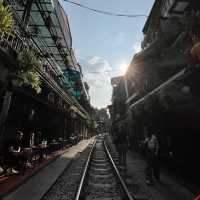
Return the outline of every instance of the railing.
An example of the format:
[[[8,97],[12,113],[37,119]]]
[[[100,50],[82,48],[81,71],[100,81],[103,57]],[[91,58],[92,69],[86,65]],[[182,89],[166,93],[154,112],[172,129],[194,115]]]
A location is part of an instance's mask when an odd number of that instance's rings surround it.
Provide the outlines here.
[[[58,70],[57,64],[51,56],[50,59],[45,58],[43,51],[37,44],[35,40],[31,36],[31,35],[27,30],[25,25],[18,14],[14,8],[13,12],[16,24],[20,31],[17,31],[16,30],[14,34],[8,36],[0,35],[0,45],[5,48],[14,50],[19,53],[20,52],[25,48],[29,47],[36,50],[38,52],[43,56],[44,56],[39,58],[41,62],[43,65],[47,65],[50,70],[56,72],[55,77],[53,76],[47,71],[36,69],[42,78],[49,83],[51,87],[53,86],[52,90],[53,89],[63,98],[69,103],[73,105],[75,105],[84,113],[88,116],[87,112],[84,109],[73,96],[69,96],[66,90],[63,90],[62,86],[60,86],[60,82],[55,78],[62,72]],[[19,2],[14,0],[5,0],[5,2],[13,7],[14,7],[19,4]],[[20,33],[22,31],[25,37],[21,37]]]
[[[176,74],[174,75],[165,82],[160,85],[141,98],[137,101],[133,103],[133,104],[129,106],[129,109],[131,109],[148,98],[149,97],[158,92],[162,89],[170,84],[175,80],[180,77],[183,76],[183,75],[186,71],[186,67],[184,68]]]
[[[19,53],[25,49],[29,48],[30,47],[38,52],[42,53],[41,52],[42,50],[37,47],[35,43],[30,40],[32,39],[28,40],[26,39],[21,37],[19,33],[15,31],[15,32],[11,34],[6,36],[2,35],[1,34],[0,41],[0,46],[8,50],[13,50],[17,52],[15,53]],[[43,72],[47,73],[45,74],[56,81],[52,75],[51,75],[50,71],[52,68],[52,66],[50,66],[49,61],[45,58],[39,57],[40,62],[44,65],[47,66],[49,70],[45,70],[44,72],[44,68],[43,67]]]
[[[38,47],[37,48],[41,54],[44,54],[44,51],[37,45],[37,41],[42,43],[44,46],[47,53],[49,49],[44,41],[38,36],[36,40],[34,37],[30,37],[31,35],[31,34],[26,27],[26,25],[24,23],[16,10],[17,10],[20,4],[19,1],[13,0],[5,0],[5,1],[9,6],[10,4],[12,9],[13,15],[15,19],[16,26],[20,28],[24,35],[29,37],[31,38],[29,39],[33,41],[31,42],[35,44],[33,45]],[[55,73],[60,74],[58,75],[62,74],[61,68],[60,70],[58,66],[58,65],[50,54],[48,54],[48,59],[46,59],[49,63],[51,65],[51,69],[55,71]],[[18,37],[20,37],[20,34],[18,34]],[[28,39],[28,43],[30,42]],[[51,61],[48,61],[49,60]]]
[[[9,50],[9,48],[16,50],[18,52],[20,52],[22,49],[23,39],[19,36],[17,32],[15,32],[15,34],[3,36],[5,35],[3,33],[0,37],[0,46],[4,48]]]
[[[17,32],[16,32],[11,35],[5,36],[1,35],[0,38],[0,46],[6,49],[11,49],[15,51],[18,53],[30,47],[38,52],[40,52],[40,54],[42,50],[38,48],[31,38],[28,39],[30,40],[23,38],[21,38],[19,33]],[[35,68],[36,70],[39,74],[42,79],[60,96],[63,100],[71,105],[73,105],[75,104],[81,111],[85,113],[84,109],[79,104],[76,100],[71,97],[69,97],[67,93],[62,89],[56,81],[52,79],[51,75],[45,71],[38,68]],[[51,69],[52,67],[49,61],[45,58],[39,57],[40,62],[44,65],[45,64],[46,65]]]
[[[51,25],[47,27],[52,38],[56,36],[58,36],[58,32],[53,23],[54,23],[51,17],[45,12],[46,8],[42,7],[45,5],[40,3],[42,2],[38,1],[35,1],[35,3],[39,11],[44,22],[49,18],[47,17],[49,17],[51,21]],[[66,52],[62,44],[57,40],[58,41],[54,41],[58,51],[59,51],[60,54],[63,60],[64,63],[66,59],[66,57],[69,52]],[[69,46],[68,49],[69,51]]]

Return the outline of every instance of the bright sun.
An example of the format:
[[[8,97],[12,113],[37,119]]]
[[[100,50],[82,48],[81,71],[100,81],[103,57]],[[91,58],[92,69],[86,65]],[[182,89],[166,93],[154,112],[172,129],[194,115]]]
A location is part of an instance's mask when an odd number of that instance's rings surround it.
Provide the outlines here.
[[[122,74],[123,72],[123,76],[126,72],[128,67],[128,65],[124,63],[120,65],[120,70]]]

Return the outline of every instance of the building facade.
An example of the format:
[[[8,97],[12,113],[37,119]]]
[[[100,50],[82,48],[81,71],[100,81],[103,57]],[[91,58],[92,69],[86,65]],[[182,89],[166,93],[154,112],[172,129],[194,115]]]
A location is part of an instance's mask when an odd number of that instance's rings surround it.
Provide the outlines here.
[[[38,1],[3,1],[2,6],[9,7],[9,12],[11,13],[14,27],[10,33],[0,32],[0,69],[1,73],[0,82],[1,99],[0,104],[0,122],[1,142],[13,136],[16,130],[22,130],[26,137],[33,131],[37,134],[38,132],[42,133],[42,138],[51,141],[59,138],[68,139],[72,136],[83,137],[87,135],[91,118],[89,112],[90,106],[88,90],[85,89],[85,85],[81,68],[76,59],[72,47],[72,38],[67,16],[60,4],[58,0]]]
[[[140,150],[141,142],[145,136],[145,126],[150,131],[158,135],[160,143],[160,153],[163,159],[173,163],[181,169],[197,172],[198,168],[197,166],[190,167],[192,162],[193,164],[198,156],[197,141],[199,141],[199,135],[200,127],[197,121],[200,116],[199,104],[200,96],[199,90],[200,70],[200,64],[198,47],[200,39],[200,26],[199,22],[200,16],[199,14],[200,8],[199,2],[190,0],[156,0],[143,29],[144,39],[141,44],[142,48],[141,52],[135,54],[130,64],[127,72],[123,78],[127,89],[126,95],[121,100],[126,96],[124,113],[126,113],[126,118],[129,122],[128,125],[130,140],[133,148]],[[120,82],[113,89],[113,94],[120,91]],[[112,113],[117,112],[112,103]],[[169,156],[168,151],[173,151],[173,157]]]

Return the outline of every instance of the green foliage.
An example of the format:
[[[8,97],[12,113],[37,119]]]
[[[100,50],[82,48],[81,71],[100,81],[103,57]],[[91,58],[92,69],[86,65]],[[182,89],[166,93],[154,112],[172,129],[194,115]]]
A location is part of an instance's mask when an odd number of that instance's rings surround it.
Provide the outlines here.
[[[41,86],[40,88],[41,83],[40,78],[38,74],[35,70],[35,68],[40,68],[41,70],[42,65],[38,59],[34,51],[30,49],[25,49],[18,55],[15,68],[13,69],[8,68],[3,71],[7,70],[7,73],[3,73],[5,74],[1,75],[5,77],[0,77],[0,80],[3,81],[5,86],[11,84],[13,88],[14,87],[19,87],[23,85],[30,86],[38,93],[42,92],[41,91]],[[0,34],[11,34],[14,26],[14,21],[12,12],[9,6],[4,5],[2,0],[0,0]]]
[[[0,79],[1,80],[4,82],[4,85],[9,87],[9,89],[13,89],[12,90],[17,87],[25,86],[29,86],[33,89],[38,93],[42,92],[41,91],[41,83],[40,78],[38,72],[34,69],[38,68],[37,69],[42,67],[42,65],[38,59],[37,58],[33,50],[27,49],[26,50],[22,51],[18,56],[15,69],[13,70],[7,69],[9,68],[2,67],[1,72],[4,72],[5,70],[5,73],[1,74]]]
[[[23,77],[22,79],[21,75],[17,75],[14,73],[10,73],[8,77],[9,79],[10,81],[11,79],[11,83],[13,87],[18,87],[22,86],[23,82]]]
[[[42,65],[36,56],[33,50],[29,49],[25,49],[27,50],[23,50],[18,56],[19,67],[17,71],[18,78],[15,78],[12,82],[16,83],[15,84],[15,86],[20,86],[24,85],[26,86],[30,86],[38,93],[42,92],[41,91],[41,86],[40,88],[41,83],[39,75],[35,70],[35,68],[37,68],[41,69]]]
[[[37,93],[41,93],[41,86],[40,88],[41,83],[39,75],[36,71],[33,70],[29,71],[28,71],[22,74],[21,76],[23,80],[23,83],[21,84],[29,86],[30,85]]]
[[[41,70],[42,65],[37,58],[33,50],[30,49],[26,50],[28,49],[24,50],[18,55],[18,59],[19,63],[18,73],[24,73],[29,71],[35,68],[36,66],[36,68],[40,68]]]
[[[28,71],[24,73],[18,74],[12,73],[11,72],[7,78],[8,79],[11,81],[12,88],[14,88],[24,86],[31,86],[31,88],[35,90],[37,94],[38,93],[42,92],[41,91],[41,86],[40,88],[41,83],[40,78],[38,74],[35,70],[31,70],[29,71]]]
[[[4,6],[2,1],[0,1],[0,34],[10,34],[12,32],[14,25],[14,21],[11,9],[10,10],[9,6]]]

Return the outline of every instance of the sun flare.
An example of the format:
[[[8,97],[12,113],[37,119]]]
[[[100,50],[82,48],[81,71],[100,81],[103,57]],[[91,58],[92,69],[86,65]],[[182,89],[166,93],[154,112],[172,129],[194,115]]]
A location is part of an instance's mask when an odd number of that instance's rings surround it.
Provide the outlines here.
[[[120,65],[120,70],[123,75],[126,73],[128,66],[128,65],[124,63]]]

